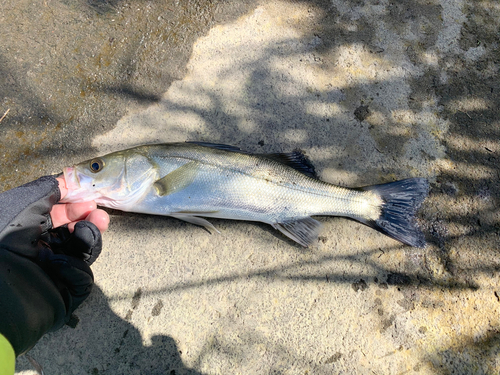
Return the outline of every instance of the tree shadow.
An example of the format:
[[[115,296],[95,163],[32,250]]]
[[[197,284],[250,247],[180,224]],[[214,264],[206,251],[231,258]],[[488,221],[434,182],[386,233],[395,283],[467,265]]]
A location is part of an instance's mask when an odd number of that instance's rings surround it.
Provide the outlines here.
[[[483,374],[492,375],[497,373],[497,365],[500,354],[500,332],[497,330],[489,330],[479,337],[467,338],[447,349],[439,351],[433,355],[430,355],[428,359],[434,366],[436,370],[436,374],[445,375],[452,373],[461,374]]]
[[[275,56],[298,58],[308,54],[318,61],[317,70],[329,68],[338,48],[356,43],[371,54],[383,57],[389,41],[375,41],[377,24],[360,13],[364,3],[353,1],[341,5],[349,12],[343,12],[328,2],[309,2],[320,9],[317,27],[301,36],[302,49],[289,48],[295,41],[286,39],[246,63],[221,68],[220,78],[234,76],[236,70],[252,70],[247,82],[245,102],[240,103],[234,98],[235,105],[244,107],[246,112],[243,116],[227,109],[227,99],[220,90],[208,90],[202,86],[183,87],[186,97],[208,96],[212,106],[201,109],[195,102],[162,100],[161,104],[167,112],[197,115],[207,129],[202,134],[190,131],[191,139],[233,144],[252,151],[287,151],[294,148],[305,150],[336,148],[336,152],[329,159],[316,162],[319,171],[332,164],[342,170],[359,174],[354,184],[361,185],[379,182],[381,174],[403,178],[413,175],[404,148],[423,134],[418,118],[408,125],[410,130],[407,135],[390,134],[399,125],[395,122],[388,127],[377,127],[368,116],[358,121],[360,106],[372,111],[383,111],[381,102],[368,96],[380,92],[380,81],[318,91],[314,99],[317,105],[336,104],[347,110],[337,117],[323,117],[308,110],[311,88],[273,68],[271,62]],[[407,28],[414,30],[416,38],[405,40],[410,63],[422,70],[416,78],[384,77],[382,91],[407,83],[411,89],[401,107],[394,106],[393,111],[404,110],[416,114],[426,112],[430,102],[435,102],[435,110],[448,125],[447,133],[431,141],[444,143],[446,152],[442,159],[452,167],[438,168],[438,175],[420,217],[422,226],[442,263],[450,274],[463,279],[474,273],[474,267],[466,267],[449,251],[458,244],[482,243],[481,247],[489,249],[488,255],[475,263],[476,271],[499,269],[498,253],[491,244],[498,239],[500,225],[499,212],[500,197],[498,151],[494,146],[500,136],[497,123],[500,100],[497,80],[491,79],[499,58],[495,43],[500,43],[496,31],[481,26],[496,23],[490,20],[483,1],[469,4],[470,16],[458,43],[464,50],[477,49],[478,40],[485,46],[483,55],[469,60],[452,51],[433,62],[426,63],[429,54],[436,54],[442,30],[440,18],[444,11],[441,5],[405,1],[389,5],[389,11],[380,17],[394,32],[402,34]],[[436,158],[423,147],[419,161],[433,163]],[[251,132],[242,130],[241,124],[249,117],[255,125]],[[355,141],[370,136],[376,139],[376,144],[368,142],[361,146]],[[186,135],[183,125],[168,124],[168,128]],[[282,137],[283,132],[301,136],[292,140]],[[284,86],[295,86],[296,91],[286,92]],[[336,182],[344,186],[347,182],[340,179]],[[380,151],[385,144],[391,147]],[[366,165],[374,167],[368,171]]]
[[[286,264],[278,268],[263,268],[254,272],[228,274],[222,277],[164,286],[147,292],[157,294],[201,287],[204,283],[218,284],[248,278],[272,278],[303,283],[313,281],[352,283],[353,288],[363,288],[363,284],[386,284],[411,292],[415,287],[464,291],[481,288],[476,276],[496,275],[500,269],[498,244],[500,240],[499,130],[500,86],[498,75],[500,41],[496,16],[486,1],[471,1],[465,5],[467,18],[459,28],[458,49],[441,53],[444,18],[450,15],[440,4],[418,1],[400,1],[387,4],[384,12],[369,18],[362,8],[370,5],[377,11],[377,2],[343,1],[303,1],[317,18],[316,27],[301,31],[299,50],[293,48],[296,39],[283,39],[278,47],[267,48],[259,58],[226,70],[221,77],[234,75],[238,69],[252,69],[246,88],[246,102],[237,103],[246,109],[244,116],[230,109],[220,88],[211,91],[195,86],[186,89],[186,102],[156,101],[175,79],[182,78],[194,38],[209,29],[208,23],[192,32],[188,10],[165,31],[166,24],[154,20],[165,16],[166,8],[156,8],[140,25],[153,25],[135,39],[131,37],[125,53],[117,58],[104,47],[99,67],[112,66],[96,80],[90,67],[71,96],[78,97],[84,91],[82,104],[94,110],[94,114],[75,112],[82,120],[69,120],[68,112],[47,112],[44,99],[28,89],[29,84],[18,71],[2,70],[2,76],[15,76],[20,83],[8,86],[24,98],[23,105],[32,105],[32,112],[5,119],[1,126],[15,130],[30,117],[24,130],[54,126],[59,122],[77,124],[64,131],[61,142],[37,148],[37,155],[48,160],[60,154],[62,144],[68,144],[74,158],[84,159],[91,155],[92,136],[111,130],[124,111],[108,115],[107,111],[116,103],[111,97],[145,103],[155,102],[169,111],[202,119],[207,130],[201,132],[180,124],[170,124],[151,138],[165,139],[166,129],[191,139],[233,144],[254,152],[288,151],[298,147],[317,157],[320,151],[331,151],[329,159],[318,158],[315,163],[325,176],[333,183],[360,185],[384,182],[413,175],[412,166],[404,149],[423,133],[424,122],[417,119],[408,124],[398,123],[390,112],[406,111],[420,113],[437,112],[436,117],[447,122],[447,130],[435,138],[445,146],[444,167],[440,167],[429,198],[423,207],[419,219],[428,236],[429,248],[417,254],[423,261],[410,261],[410,250],[404,248],[405,260],[396,270],[382,260],[374,262],[375,255],[397,250],[369,248],[352,256],[317,256],[309,265],[319,265],[343,261],[369,268],[368,276],[330,272],[314,275],[304,274],[298,264]],[[357,48],[369,57],[390,58],[391,41],[376,39],[380,26],[377,21],[383,22],[391,32],[402,38],[406,49],[404,57],[390,73],[380,78],[319,90],[274,68],[270,63],[275,56],[309,59],[318,71],[328,71],[342,57],[341,48]],[[156,54],[143,54],[144,40],[188,46],[177,63],[178,73],[167,74],[149,66],[141,82],[145,56],[152,56],[162,61]],[[98,14],[112,14],[123,4],[119,1],[87,1]],[[324,116],[310,110],[312,100],[318,105],[337,105],[340,109],[337,115]],[[129,231],[136,231],[138,217],[150,226],[165,225],[161,220],[132,215],[127,222]],[[424,266],[435,255],[449,277],[441,279]],[[198,95],[210,96],[211,107],[201,108],[192,100]],[[398,96],[404,102],[394,104],[388,92],[398,90],[401,85],[410,87]],[[432,163],[437,157],[422,147],[418,161]],[[451,348],[438,355],[456,358],[464,351]],[[245,235],[238,224],[223,222],[236,235]],[[406,78],[396,75],[408,66],[419,68]],[[166,218],[173,232],[188,225]],[[381,127],[374,119],[377,114],[390,125]],[[124,323],[122,330],[114,335],[117,342],[128,327]],[[249,224],[270,233],[271,229],[259,224]],[[255,127],[244,128],[246,120],[251,120]],[[26,162],[24,157],[14,160],[13,164]],[[106,97],[101,107],[93,104]],[[160,54],[165,59],[176,54]],[[430,132],[440,133],[438,126]],[[346,178],[342,171],[351,172]],[[40,119],[31,119],[31,113]]]
[[[315,100],[319,103],[335,103],[350,111],[350,117],[320,117],[308,111],[303,93],[312,89],[274,71],[268,62],[275,56],[293,56],[294,51],[287,55],[286,46],[294,40],[283,40],[280,48],[270,48],[259,58],[241,66],[230,68],[221,75],[231,76],[236,69],[246,69],[251,65],[253,73],[248,81],[245,107],[256,126],[251,133],[241,131],[242,118],[225,109],[224,98],[216,91],[189,88],[189,95],[203,94],[210,97],[212,107],[200,109],[194,104],[163,101],[166,110],[182,113],[195,113],[208,129],[201,136],[201,140],[232,144],[254,151],[286,151],[297,147],[306,150],[333,147],[340,150],[335,156],[318,162],[319,170],[331,165],[362,174],[355,182],[361,184],[378,182],[382,173],[403,178],[410,173],[405,160],[404,145],[419,137],[419,129],[423,126],[417,118],[410,124],[411,130],[407,135],[393,135],[390,131],[401,125],[395,121],[380,134],[369,115],[361,116],[358,108],[363,107],[372,112],[384,112],[376,98],[378,92],[407,83],[410,87],[407,100],[397,110],[427,113],[430,106],[447,125],[447,130],[435,138],[446,148],[442,159],[446,165],[438,168],[429,199],[424,205],[419,219],[431,246],[420,254],[425,261],[417,263],[418,271],[409,259],[396,270],[380,265],[367,265],[377,270],[361,281],[359,275],[331,274],[311,276],[293,272],[293,268],[261,270],[251,274],[237,274],[202,282],[217,283],[251,277],[268,277],[298,281],[319,280],[353,284],[356,289],[373,282],[374,278],[397,287],[408,295],[415,287],[452,290],[477,290],[481,288],[480,277],[495,277],[500,269],[498,244],[500,240],[500,195],[498,154],[500,93],[498,79],[499,51],[498,19],[492,19],[487,2],[475,1],[467,4],[467,18],[461,27],[458,43],[460,49],[438,52],[443,46],[442,34],[444,25],[442,18],[450,15],[440,5],[405,1],[390,4],[388,12],[380,17],[397,33],[404,34],[409,28],[415,32],[405,42],[409,62],[420,69],[413,77],[402,79],[397,77],[381,79],[387,86],[372,82],[319,92]],[[384,55],[388,42],[375,40],[378,25],[358,14],[363,2],[351,1],[343,3],[352,13],[342,12],[330,3],[308,2],[322,9],[323,15],[315,29],[302,35],[303,46],[311,46],[311,41],[318,37],[324,42],[310,48],[312,58],[328,67],[336,49],[345,45],[359,44],[371,54]],[[356,161],[349,160],[356,151],[352,145],[367,129],[378,142]],[[463,361],[457,366],[445,362],[442,374],[455,369],[460,373],[474,372],[481,360]],[[447,275],[444,282],[435,277],[431,268],[426,269],[425,262],[434,256]],[[440,358],[457,358],[475,344],[467,343],[459,351],[453,347],[438,354]],[[174,290],[201,286],[197,282],[185,285],[175,285],[152,291],[159,294]],[[298,96],[281,91],[279,84],[298,85]],[[363,164],[370,164],[366,155],[374,155],[378,163],[372,172],[365,172]],[[437,158],[422,147],[420,160],[432,162]],[[303,135],[291,141],[282,137],[284,129]],[[366,252],[348,260],[354,264],[360,264]],[[332,257],[318,262],[340,261],[342,257]],[[493,351],[498,340],[486,340]],[[200,134],[192,131],[192,139],[199,140]],[[356,129],[354,117],[360,120]],[[313,133],[322,135],[313,140]],[[431,132],[440,133],[438,127]]]

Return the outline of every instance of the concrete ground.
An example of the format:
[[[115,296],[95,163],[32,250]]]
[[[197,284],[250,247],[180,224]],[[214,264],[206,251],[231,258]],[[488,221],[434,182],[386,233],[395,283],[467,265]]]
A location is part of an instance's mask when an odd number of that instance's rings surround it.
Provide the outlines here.
[[[0,116],[7,113],[0,123],[0,190],[5,190],[96,155],[142,143],[193,140],[231,144],[253,152],[305,151],[324,181],[346,186],[361,186],[421,175],[431,180],[431,191],[418,216],[429,245],[424,250],[404,246],[360,224],[340,218],[319,218],[325,225],[318,242],[306,251],[264,224],[213,220],[222,234],[208,234],[204,229],[172,219],[112,211],[110,230],[104,234],[104,251],[94,266],[96,290],[76,312],[79,322],[44,337],[30,353],[49,374],[500,374],[500,142],[500,4],[495,0],[400,0],[264,1],[260,2],[108,0],[3,0],[0,4]],[[17,361],[18,374],[35,374],[24,356]]]

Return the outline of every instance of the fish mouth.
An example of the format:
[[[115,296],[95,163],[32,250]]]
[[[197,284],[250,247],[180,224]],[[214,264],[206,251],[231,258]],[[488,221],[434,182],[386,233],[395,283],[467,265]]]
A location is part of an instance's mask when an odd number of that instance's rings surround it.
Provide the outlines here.
[[[63,169],[63,172],[66,183],[66,186],[68,190],[76,190],[80,188],[81,187],[80,182],[77,175],[75,167],[67,167]]]

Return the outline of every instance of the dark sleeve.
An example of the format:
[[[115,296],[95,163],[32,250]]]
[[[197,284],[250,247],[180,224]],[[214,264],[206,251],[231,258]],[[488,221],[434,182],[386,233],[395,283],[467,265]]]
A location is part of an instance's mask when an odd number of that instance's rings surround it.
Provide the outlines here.
[[[1,313],[0,326],[0,331],[11,343],[17,356],[26,352],[46,333],[59,328],[64,324],[66,312],[65,303],[56,286],[42,269],[32,261],[13,252],[0,250],[0,309]]]

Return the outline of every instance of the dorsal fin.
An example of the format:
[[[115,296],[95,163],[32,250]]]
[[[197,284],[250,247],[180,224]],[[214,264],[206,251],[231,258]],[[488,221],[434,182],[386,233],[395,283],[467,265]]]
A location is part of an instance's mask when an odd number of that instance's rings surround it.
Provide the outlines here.
[[[242,153],[246,153],[246,152],[235,146],[228,145],[222,144],[218,144],[206,142],[196,141],[186,141],[186,143],[195,144],[201,146],[213,148],[222,150]]]
[[[294,151],[289,153],[278,153],[268,154],[262,155],[270,159],[271,159],[295,169],[300,172],[308,176],[313,178],[317,178],[316,172],[314,167],[307,157],[305,156],[303,152],[299,150]]]
[[[287,153],[282,153],[262,154],[261,156],[271,159],[295,169],[300,172],[312,178],[317,178],[314,166],[312,164],[301,150],[294,150],[293,152]],[[189,143],[221,150],[241,153],[246,154],[250,154],[235,146],[205,142],[193,141],[188,141],[185,143]]]

